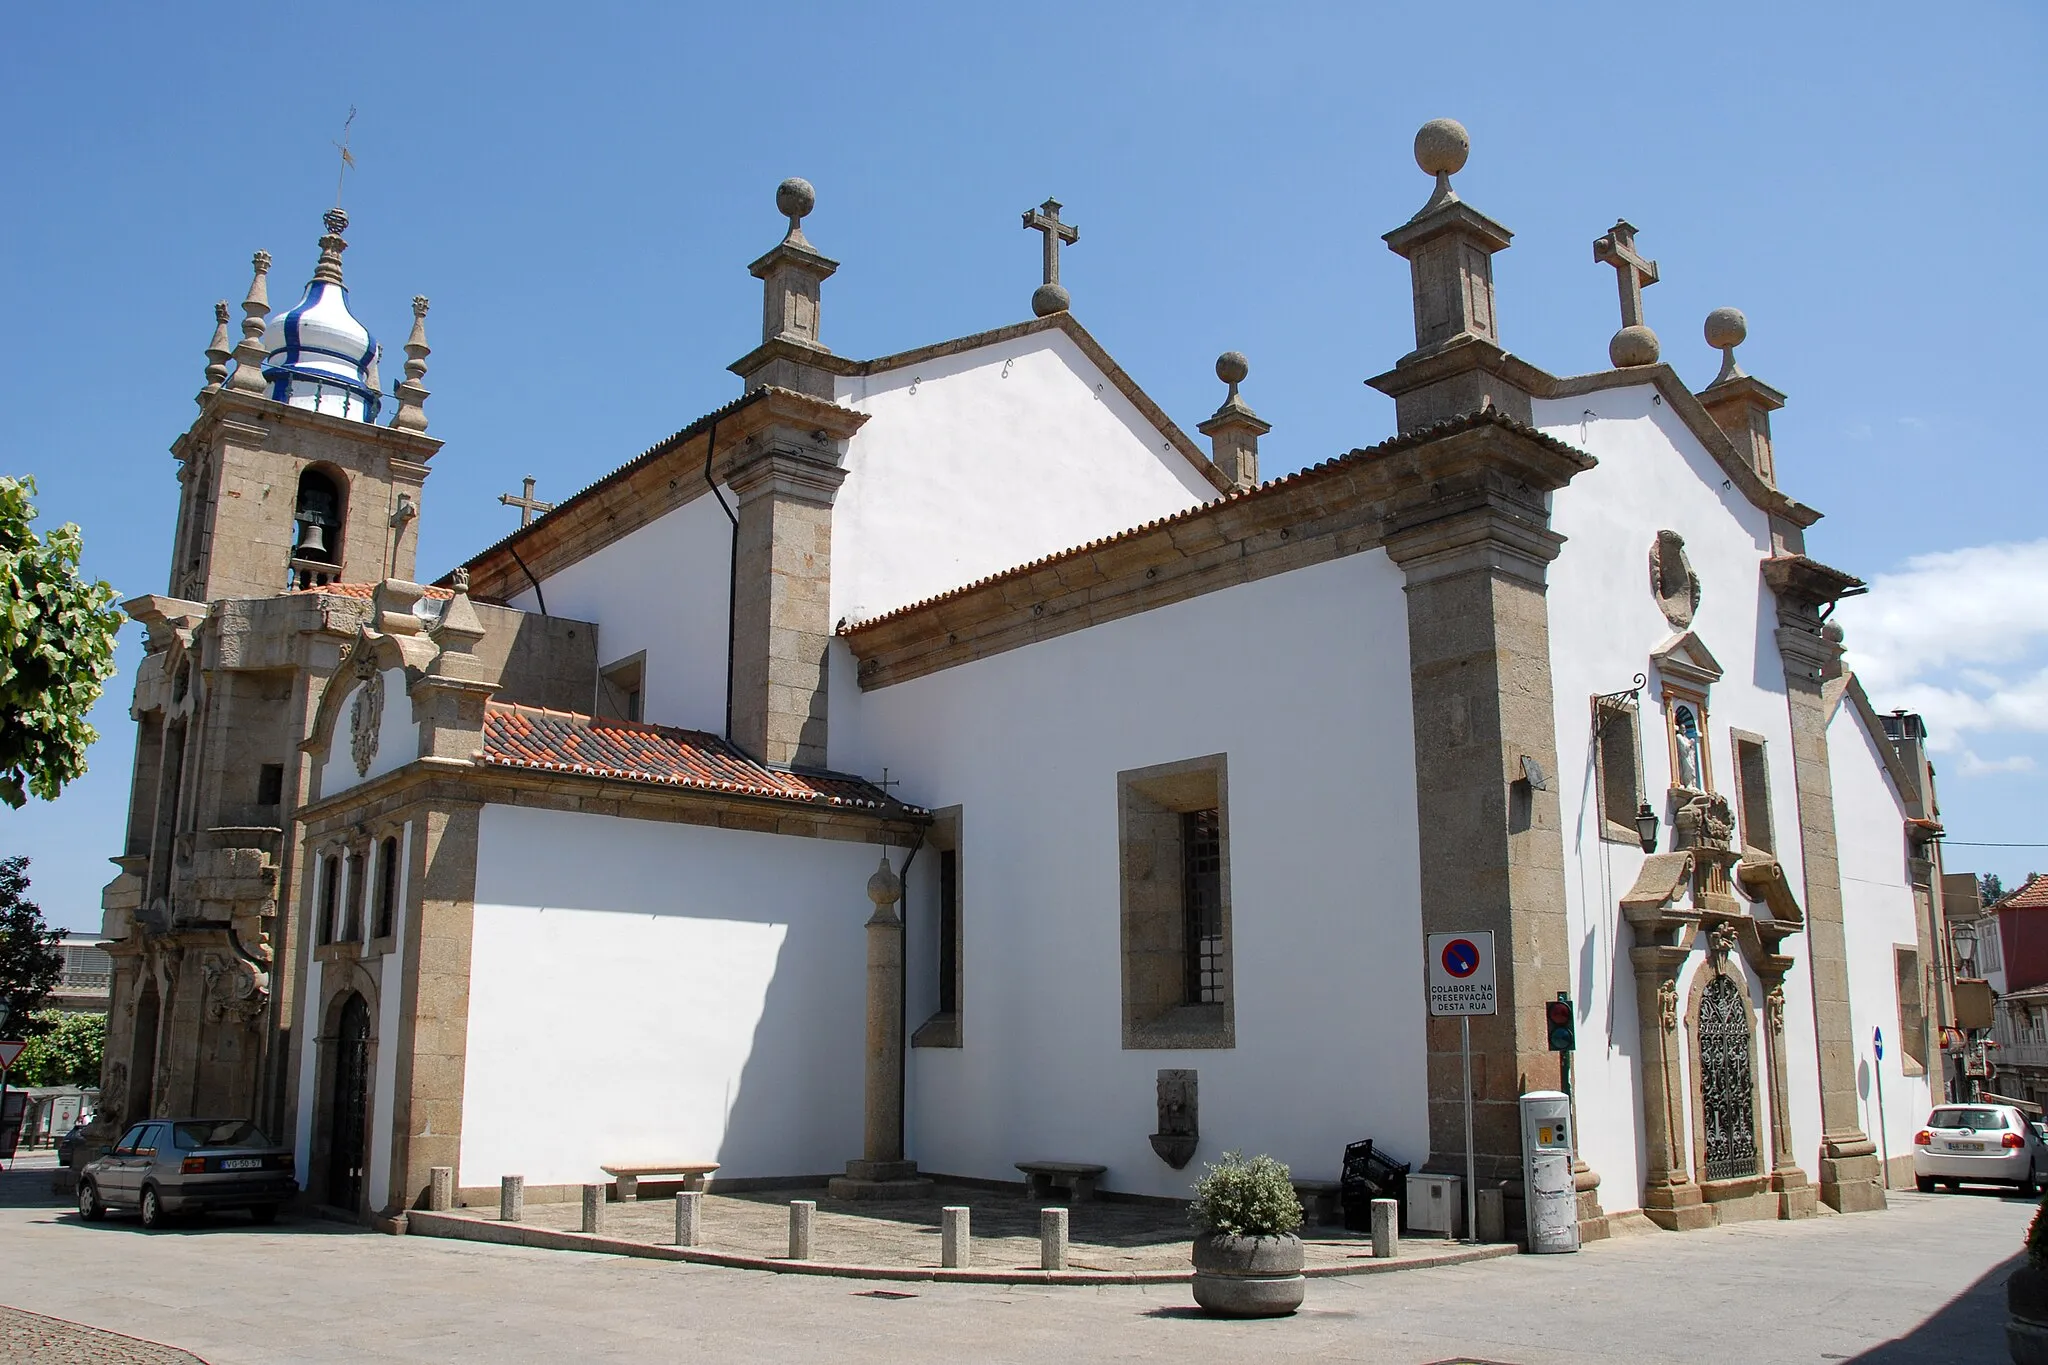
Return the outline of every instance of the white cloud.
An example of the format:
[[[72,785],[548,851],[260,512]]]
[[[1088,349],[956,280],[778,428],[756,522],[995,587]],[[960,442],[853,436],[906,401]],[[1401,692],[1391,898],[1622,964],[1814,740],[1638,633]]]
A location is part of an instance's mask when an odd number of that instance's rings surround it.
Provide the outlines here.
[[[1979,546],[1911,558],[1899,570],[1874,577],[1869,594],[1844,601],[1834,617],[1844,625],[1847,659],[1880,709],[1905,708],[1926,717],[1932,751],[1958,756],[1956,771],[1966,777],[2035,771],[2039,736],[2048,734],[2048,539],[2022,543]]]
[[[1962,752],[1960,771],[1965,776],[1978,776],[2003,773],[2025,773],[2034,771],[2037,766],[2032,756],[2024,754],[2015,754],[1992,760],[1983,759],[1973,751],[1966,748]]]
[[[1913,557],[1900,570],[1873,578],[1869,594],[1844,601],[1833,618],[1844,625],[1849,661],[1873,695],[1887,694],[1882,704],[1909,704],[1889,697],[1895,690],[1950,669],[1969,668],[1981,681],[1960,673],[1942,682],[1976,681],[1979,694],[2004,695],[2006,680],[1987,666],[2022,663],[2048,639],[2048,539],[2024,543],[1981,546]],[[2037,672],[2023,687],[2036,693],[2038,702],[2048,703],[2047,681]]]

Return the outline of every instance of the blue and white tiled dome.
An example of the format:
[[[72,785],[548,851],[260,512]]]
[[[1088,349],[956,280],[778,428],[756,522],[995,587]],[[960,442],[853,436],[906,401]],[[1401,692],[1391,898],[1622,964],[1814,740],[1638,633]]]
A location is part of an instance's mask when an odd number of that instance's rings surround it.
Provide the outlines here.
[[[338,208],[327,211],[318,267],[298,304],[270,316],[261,341],[267,355],[263,371],[270,398],[295,406],[366,422],[375,422],[381,403],[376,372],[377,345],[373,336],[350,312],[341,269],[341,253],[347,246],[341,235],[348,222],[345,212]]]

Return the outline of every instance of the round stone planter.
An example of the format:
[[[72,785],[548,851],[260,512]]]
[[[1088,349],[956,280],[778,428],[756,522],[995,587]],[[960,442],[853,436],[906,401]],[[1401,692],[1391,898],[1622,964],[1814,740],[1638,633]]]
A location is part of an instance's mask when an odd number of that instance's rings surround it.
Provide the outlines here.
[[[1200,1307],[1215,1315],[1233,1317],[1269,1317],[1289,1315],[1299,1308],[1305,1298],[1304,1255],[1302,1244],[1296,1235],[1256,1237],[1215,1234],[1193,1240],[1193,1294]]]
[[[2024,1262],[2009,1278],[2007,1284],[2007,1301],[2010,1315],[2007,1330],[2008,1350],[2014,1365],[2048,1365],[2048,1269]]]

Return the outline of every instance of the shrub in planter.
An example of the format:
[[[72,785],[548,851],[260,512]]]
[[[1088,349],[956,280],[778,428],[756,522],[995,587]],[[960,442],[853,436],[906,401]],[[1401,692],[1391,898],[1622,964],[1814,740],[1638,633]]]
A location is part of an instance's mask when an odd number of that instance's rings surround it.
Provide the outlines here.
[[[1293,1313],[1305,1299],[1302,1246],[1296,1233],[1303,1215],[1286,1166],[1264,1155],[1247,1160],[1238,1152],[1228,1152],[1196,1184],[1189,1215],[1196,1231],[1192,1252],[1194,1297],[1205,1310],[1224,1316],[1277,1316]]]
[[[2048,1197],[2044,1197],[2037,1209],[2026,1236],[2026,1258],[2007,1280],[2007,1296],[2009,1318],[2007,1335],[2009,1354],[2016,1365],[2048,1365]]]

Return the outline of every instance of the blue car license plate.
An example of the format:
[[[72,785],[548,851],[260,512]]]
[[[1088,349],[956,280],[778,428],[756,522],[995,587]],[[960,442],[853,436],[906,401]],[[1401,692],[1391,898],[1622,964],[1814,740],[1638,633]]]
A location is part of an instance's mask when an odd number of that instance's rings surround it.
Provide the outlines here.
[[[221,1161],[221,1169],[225,1171],[254,1170],[262,1168],[262,1158],[229,1158]]]

